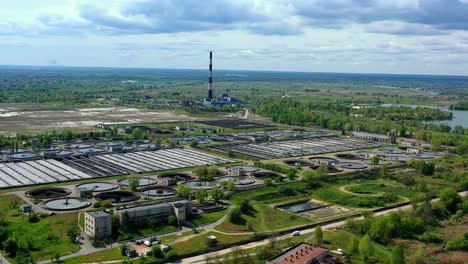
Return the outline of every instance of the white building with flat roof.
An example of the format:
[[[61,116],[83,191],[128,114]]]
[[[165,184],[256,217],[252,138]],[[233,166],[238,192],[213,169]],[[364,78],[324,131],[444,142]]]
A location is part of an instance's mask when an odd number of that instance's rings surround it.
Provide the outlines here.
[[[85,232],[88,236],[98,238],[102,238],[110,236],[112,233],[112,218],[111,214],[109,214],[103,211],[94,211],[90,212],[85,212]]]

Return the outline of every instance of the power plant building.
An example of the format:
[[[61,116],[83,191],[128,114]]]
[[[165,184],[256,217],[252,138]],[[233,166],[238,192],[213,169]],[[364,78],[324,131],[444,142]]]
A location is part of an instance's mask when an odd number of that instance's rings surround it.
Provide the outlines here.
[[[222,106],[229,105],[244,105],[247,103],[246,102],[229,96],[227,93],[223,93],[219,95],[219,96],[215,98],[213,92],[213,72],[212,55],[212,51],[210,51],[209,64],[208,88],[208,97],[204,99],[203,103],[201,104],[206,105]]]

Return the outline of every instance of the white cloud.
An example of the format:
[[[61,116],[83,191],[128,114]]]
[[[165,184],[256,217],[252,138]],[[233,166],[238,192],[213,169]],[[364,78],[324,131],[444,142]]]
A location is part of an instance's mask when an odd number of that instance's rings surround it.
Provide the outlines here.
[[[206,54],[210,49],[215,51],[216,68],[237,69],[356,72],[468,74],[468,69],[459,65],[468,64],[468,57],[463,53],[468,53],[468,16],[462,16],[467,1],[447,0],[445,9],[440,8],[442,0],[428,0],[423,2],[415,0],[370,0],[362,1],[340,0],[319,1],[285,0],[269,0],[211,1],[212,5],[204,1],[187,0],[131,1],[52,0],[34,1],[18,0],[7,3],[0,11],[0,54],[3,64],[58,64],[63,65],[186,68],[206,68]]]

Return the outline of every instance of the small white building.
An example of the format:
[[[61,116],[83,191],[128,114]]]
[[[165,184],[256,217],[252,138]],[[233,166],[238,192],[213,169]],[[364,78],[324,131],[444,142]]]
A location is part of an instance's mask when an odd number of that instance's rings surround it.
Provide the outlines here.
[[[421,152],[421,149],[413,148],[407,148],[407,151],[405,151],[409,154],[421,154],[422,150]]]
[[[94,211],[90,212],[85,212],[85,232],[88,236],[98,238],[102,238],[110,236],[112,233],[112,216],[104,211]]]

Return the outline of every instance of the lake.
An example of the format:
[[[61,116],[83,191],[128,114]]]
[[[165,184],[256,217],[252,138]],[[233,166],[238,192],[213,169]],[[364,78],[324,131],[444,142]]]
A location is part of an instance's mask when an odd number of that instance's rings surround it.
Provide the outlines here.
[[[445,124],[451,126],[452,128],[458,125],[460,125],[464,127],[464,128],[468,128],[468,111],[456,110],[450,110],[449,108],[445,107],[432,106],[414,105],[409,105],[387,104],[383,104],[380,106],[405,106],[414,108],[419,107],[423,107],[437,109],[448,112],[451,112],[453,117],[452,120],[430,121],[426,121],[426,123],[441,124]]]

